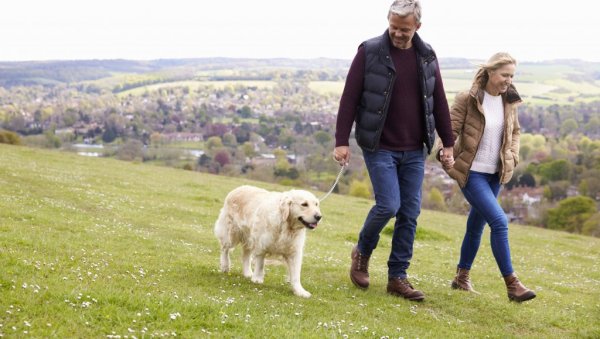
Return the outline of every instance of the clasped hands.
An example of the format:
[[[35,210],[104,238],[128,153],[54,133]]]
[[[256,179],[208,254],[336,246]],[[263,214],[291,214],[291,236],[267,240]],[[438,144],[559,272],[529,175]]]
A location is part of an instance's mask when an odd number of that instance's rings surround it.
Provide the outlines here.
[[[454,165],[453,148],[451,147],[446,147],[441,150],[440,151],[440,161],[443,167],[443,168],[447,170],[452,168]]]

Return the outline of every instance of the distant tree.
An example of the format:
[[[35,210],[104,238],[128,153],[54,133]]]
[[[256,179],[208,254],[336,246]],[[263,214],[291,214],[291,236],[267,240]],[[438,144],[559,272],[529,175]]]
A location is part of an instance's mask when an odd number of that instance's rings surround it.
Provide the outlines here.
[[[290,170],[292,166],[290,164],[287,158],[287,154],[284,150],[278,149],[274,150],[274,152],[276,160],[275,165],[273,169],[273,174],[276,176],[282,177],[283,176],[287,176],[288,171]]]
[[[104,131],[102,136],[102,140],[106,143],[113,142],[117,137],[121,137],[124,133],[125,126],[124,117],[120,116],[115,113],[111,113],[107,118],[104,123]],[[112,108],[111,111],[115,111]]]
[[[520,148],[519,152],[519,156],[521,160],[522,161],[527,160],[531,152],[531,147],[528,145],[522,145]]]
[[[116,130],[112,127],[108,126],[109,127],[105,127],[105,129],[102,135],[102,138],[103,142],[107,143],[111,143],[112,142],[117,138],[117,134]]]
[[[323,131],[317,131],[313,135],[315,139],[321,146],[326,147],[328,144],[332,139],[332,137],[330,133]]]
[[[244,154],[247,158],[251,159],[257,155],[257,153],[255,150],[254,144],[248,141],[249,142],[245,142],[242,146],[242,150]]]
[[[163,145],[166,143],[166,139],[162,134],[157,132],[153,132],[150,136],[149,138],[150,140],[150,144],[154,146],[158,146]]]
[[[224,135],[225,133],[229,131],[230,127],[224,124],[220,123],[215,123],[213,124],[207,124],[206,132],[206,136],[209,137],[216,136],[220,137]]]
[[[273,152],[274,155],[277,160],[285,160],[287,163],[287,153],[285,150],[279,149],[275,149]]]
[[[238,144],[237,140],[235,135],[231,133],[225,133],[222,137],[223,146],[224,145],[230,147],[236,147]]]
[[[252,126],[248,123],[245,122],[240,125],[240,127],[235,128],[233,132],[236,138],[238,143],[244,143],[250,140],[250,138],[252,131]]]
[[[560,159],[556,160],[553,160],[543,163],[538,166],[538,172],[542,178],[542,182],[546,183],[559,180],[564,180],[568,179],[570,166],[568,161],[564,159]]]
[[[274,175],[277,177],[286,177],[294,180],[299,178],[300,174],[298,170],[294,167],[290,167],[286,169],[276,166],[274,170]]]
[[[598,134],[600,130],[600,118],[594,117],[592,117],[584,127],[584,131],[589,134],[594,134],[598,135]]]
[[[228,164],[230,164],[231,160],[231,157],[228,151],[224,149],[220,149],[222,150],[217,151],[215,155],[214,160],[222,167]]]
[[[520,186],[531,187],[535,187],[536,185],[536,181],[533,175],[527,172],[526,172],[519,177],[518,183]]]
[[[71,108],[68,108],[63,112],[61,116],[62,120],[62,125],[65,127],[69,127],[74,125],[79,119],[80,118],[77,109],[73,108],[69,107]]]
[[[579,141],[577,146],[580,152],[580,158],[578,163],[584,166],[588,169],[596,168],[596,169],[600,170],[600,140],[593,140],[587,137],[582,137]]]
[[[578,191],[581,195],[585,196],[589,196],[589,185],[587,180],[586,179],[582,179],[584,180],[581,180],[578,186]]]
[[[18,132],[25,132],[26,130],[26,123],[25,119],[22,114],[18,114],[14,113],[8,120],[8,123],[5,124],[7,129]]]
[[[577,121],[574,119],[570,118],[563,121],[560,127],[560,132],[562,137],[564,137],[571,134],[577,130],[579,126],[578,125]]]
[[[205,143],[205,150],[208,151],[218,148],[219,148],[223,147],[223,143],[220,137],[218,136],[215,136],[208,138],[206,142]]]
[[[567,197],[567,191],[570,185],[570,182],[565,180],[550,182],[545,186],[544,191],[544,196],[548,199],[552,201],[557,201],[563,199]]]
[[[585,173],[585,177],[580,181],[578,188],[579,194],[587,196],[593,199],[596,199],[596,197],[600,196],[600,175],[598,170],[592,170]],[[592,173],[595,173],[596,176],[592,176]]]
[[[248,118],[252,117],[253,113],[252,109],[249,106],[245,105],[240,109],[238,110],[238,114],[243,118]]]
[[[285,128],[284,128],[279,131],[279,136],[277,137],[277,141],[279,145],[288,149],[290,149],[296,140],[296,137],[292,131],[292,130]]]
[[[293,129],[296,134],[300,134],[303,133],[304,129],[304,125],[299,121],[298,121],[294,123],[294,125]]]
[[[563,230],[574,233],[581,233],[584,222],[588,220],[597,211],[595,201],[588,197],[577,196],[567,198],[559,202],[558,206],[549,210],[547,227],[550,229]]]
[[[208,167],[210,164],[212,160],[212,158],[206,154],[202,154],[198,159],[198,165],[202,167]]]

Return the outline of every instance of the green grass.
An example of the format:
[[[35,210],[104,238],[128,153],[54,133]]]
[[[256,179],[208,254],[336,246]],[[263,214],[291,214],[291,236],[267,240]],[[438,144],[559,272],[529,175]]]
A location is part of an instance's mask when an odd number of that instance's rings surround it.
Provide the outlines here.
[[[310,89],[320,94],[326,95],[328,94],[341,95],[344,87],[345,81],[312,81],[307,85]]]
[[[374,337],[435,338],[452,337],[516,337],[549,338],[600,337],[600,239],[511,224],[510,234],[514,267],[526,285],[539,293],[535,300],[522,304],[509,302],[490,249],[487,230],[472,275],[479,297],[450,289],[466,217],[424,210],[421,216],[410,274],[413,284],[427,294],[424,303],[409,302],[386,294],[386,261],[390,244],[389,231],[384,231],[371,263],[372,286],[366,292],[353,287],[348,278],[349,252],[372,201],[332,194],[322,205],[324,219],[317,229],[308,233],[302,277],[303,286],[314,295],[309,300],[295,297],[286,283],[283,265],[268,265],[264,285],[255,285],[241,275],[238,251],[234,251],[232,272],[224,275],[218,271],[219,246],[211,231],[225,194],[234,187],[249,181],[174,169],[0,144],[0,336],[9,337],[187,337],[250,337],[261,338],[304,337],[311,338]],[[270,184],[253,183],[268,189],[288,189]]]

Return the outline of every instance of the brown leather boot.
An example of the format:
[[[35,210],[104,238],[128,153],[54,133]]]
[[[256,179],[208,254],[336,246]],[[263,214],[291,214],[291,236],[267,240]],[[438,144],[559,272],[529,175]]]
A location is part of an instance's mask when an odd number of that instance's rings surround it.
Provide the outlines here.
[[[512,301],[521,302],[529,300],[535,298],[536,296],[535,292],[529,289],[522,284],[514,273],[504,277],[505,282],[507,287],[508,298]]]
[[[368,268],[370,256],[365,256],[359,252],[357,246],[354,246],[351,253],[351,258],[352,260],[350,272],[350,278],[354,285],[362,289],[368,288],[369,284],[369,277]]]
[[[391,278],[388,280],[387,291],[388,293],[397,296],[399,296],[412,301],[423,301],[425,297],[424,293],[418,290],[415,290],[408,280],[409,279],[395,278]]]
[[[480,294],[480,293],[474,290],[471,283],[469,275],[469,270],[461,268],[457,268],[457,273],[451,285],[452,288],[466,291],[471,292],[476,294]]]

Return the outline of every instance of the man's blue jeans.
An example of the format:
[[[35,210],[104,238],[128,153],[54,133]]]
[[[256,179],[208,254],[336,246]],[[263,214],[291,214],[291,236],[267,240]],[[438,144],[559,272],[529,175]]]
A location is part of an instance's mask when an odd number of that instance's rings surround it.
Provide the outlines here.
[[[462,191],[466,199],[471,204],[471,209],[467,220],[466,231],[461,248],[461,253],[458,267],[470,270],[475,258],[480,245],[482,234],[486,223],[490,225],[490,230],[491,249],[503,277],[513,273],[508,237],[508,223],[507,216],[498,202],[497,197],[501,187],[498,173],[494,174],[490,174],[470,171],[468,179],[466,184]]]
[[[370,256],[377,245],[380,238],[380,233],[392,217],[396,216],[392,241],[392,247],[388,262],[388,278],[396,277],[406,278],[406,271],[409,267],[413,252],[413,246],[418,218],[421,206],[421,188],[424,175],[424,165],[425,155],[422,150],[414,151],[394,151],[380,150],[373,152],[363,150],[364,160],[369,173],[375,196],[375,204],[369,212],[359,235],[358,250],[364,255]]]

